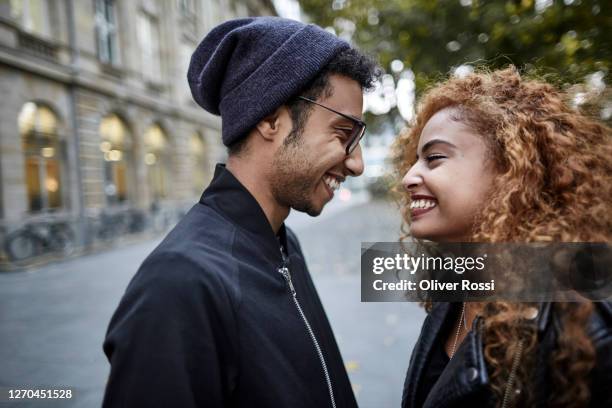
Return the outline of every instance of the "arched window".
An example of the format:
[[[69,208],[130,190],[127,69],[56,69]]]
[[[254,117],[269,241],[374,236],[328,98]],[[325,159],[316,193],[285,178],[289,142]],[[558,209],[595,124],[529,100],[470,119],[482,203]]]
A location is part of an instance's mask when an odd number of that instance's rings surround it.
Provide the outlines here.
[[[194,193],[198,195],[201,194],[206,185],[208,176],[208,164],[206,156],[206,150],[204,142],[200,134],[195,133],[191,135],[189,150],[191,159],[192,171],[192,189]]]
[[[104,188],[105,195],[109,204],[114,204],[126,202],[128,198],[128,191],[131,172],[131,155],[132,141],[128,130],[124,122],[114,113],[103,118],[100,124],[100,133],[101,139],[100,148],[103,154],[104,162],[104,179],[105,183]]]
[[[57,209],[62,206],[61,179],[61,172],[63,149],[58,136],[58,120],[56,115],[47,107],[28,101],[23,107],[18,117],[18,126],[22,140],[22,144],[25,157],[25,173],[28,201],[28,209],[32,212]]]
[[[168,140],[164,132],[161,127],[157,125],[152,125],[145,133],[144,137],[146,153],[145,154],[145,163],[147,167],[149,190],[154,201],[167,197],[170,166],[170,158],[168,150]]]

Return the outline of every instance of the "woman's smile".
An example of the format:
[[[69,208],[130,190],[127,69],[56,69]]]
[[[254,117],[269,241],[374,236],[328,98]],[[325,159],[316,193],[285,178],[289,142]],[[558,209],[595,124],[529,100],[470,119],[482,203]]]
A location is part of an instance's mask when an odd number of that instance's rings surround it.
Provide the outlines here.
[[[414,195],[411,197],[410,210],[411,220],[414,222],[424,214],[429,212],[438,206],[437,202],[435,198],[431,196],[421,195]]]

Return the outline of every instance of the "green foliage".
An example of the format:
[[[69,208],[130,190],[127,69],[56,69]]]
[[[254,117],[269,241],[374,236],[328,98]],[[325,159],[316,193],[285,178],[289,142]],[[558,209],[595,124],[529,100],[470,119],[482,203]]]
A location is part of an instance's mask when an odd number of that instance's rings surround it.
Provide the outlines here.
[[[551,5],[537,11],[535,0],[488,1],[484,0],[387,0],[304,0],[299,3],[312,21],[324,27],[333,26],[340,35],[344,31],[352,31],[352,41],[369,53],[377,56],[383,67],[388,70],[391,60],[399,59],[415,72],[417,89],[422,90],[427,84],[461,64],[484,65],[493,69],[512,63],[527,71],[536,70],[541,73],[554,72],[566,83],[582,82],[586,74],[601,71],[608,75],[612,59],[612,9],[607,0],[550,0]]]

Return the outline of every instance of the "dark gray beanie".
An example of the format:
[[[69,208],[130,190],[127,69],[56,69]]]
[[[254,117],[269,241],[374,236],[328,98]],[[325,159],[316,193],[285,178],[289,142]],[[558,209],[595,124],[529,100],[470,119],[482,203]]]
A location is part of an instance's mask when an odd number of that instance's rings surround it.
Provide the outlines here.
[[[242,137],[260,121],[302,90],[328,63],[339,52],[350,47],[348,43],[315,25],[277,17],[254,17],[227,21],[216,27],[204,38],[192,55],[187,76],[192,94],[196,102],[209,112],[222,117],[222,134],[223,142],[227,147]]]

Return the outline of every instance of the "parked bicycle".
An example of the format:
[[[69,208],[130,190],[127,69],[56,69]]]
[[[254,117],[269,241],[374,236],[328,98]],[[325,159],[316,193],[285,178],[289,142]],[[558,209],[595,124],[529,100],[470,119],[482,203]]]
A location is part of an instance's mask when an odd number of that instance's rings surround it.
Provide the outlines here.
[[[113,211],[104,210],[96,216],[88,216],[89,233],[96,241],[111,242],[125,235],[141,233],[145,231],[147,227],[147,217],[144,211],[137,209],[129,209],[125,210]]]
[[[22,261],[47,254],[54,253],[60,254],[66,256],[73,252],[74,248],[74,233],[68,222],[62,221],[35,221],[25,225],[19,229],[8,234],[5,240],[4,247],[6,254],[11,261]]]

